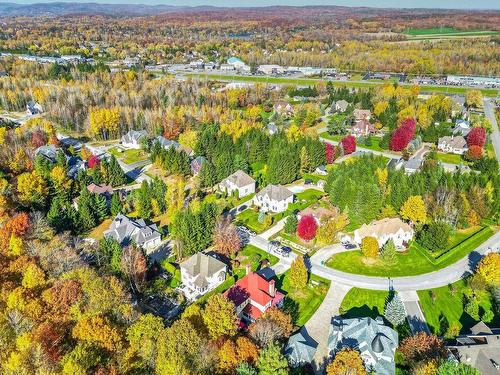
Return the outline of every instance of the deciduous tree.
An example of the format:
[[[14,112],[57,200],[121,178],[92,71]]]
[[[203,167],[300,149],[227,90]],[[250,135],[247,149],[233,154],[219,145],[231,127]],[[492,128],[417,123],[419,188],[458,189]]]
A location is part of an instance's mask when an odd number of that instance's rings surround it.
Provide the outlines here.
[[[259,371],[259,375],[288,375],[288,362],[281,352],[281,348],[276,343],[272,343],[267,346],[261,350],[257,363],[257,367]]]
[[[297,234],[302,240],[309,241],[315,237],[317,229],[317,223],[315,219],[312,215],[303,215],[299,221],[297,227]]]
[[[337,352],[332,362],[327,366],[326,371],[326,375],[366,375],[367,373],[362,359],[358,351],[349,348],[345,348]]]
[[[400,213],[401,217],[405,220],[408,220],[415,224],[420,224],[425,222],[427,218],[427,210],[424,202],[421,196],[417,195],[409,197],[405,202],[401,208]]]
[[[224,296],[217,293],[209,298],[205,307],[203,315],[203,319],[208,331],[210,337],[215,340],[222,336],[233,336],[236,332],[238,319],[236,313],[234,304]]]
[[[378,243],[376,238],[368,236],[362,239],[361,244],[361,250],[364,256],[367,257],[375,257],[378,255],[379,249]]]
[[[217,222],[215,226],[214,231],[213,242],[215,250],[219,253],[228,257],[234,256],[241,248],[242,244],[240,236],[236,227],[231,221],[231,218],[228,216],[221,216]]]
[[[486,255],[482,258],[478,265],[476,269],[476,273],[482,277],[489,285],[495,286],[500,285],[500,253],[493,252]]]
[[[303,256],[297,256],[293,262],[290,268],[289,279],[290,277],[290,283],[293,288],[298,289],[304,288],[307,284],[308,278],[308,271],[306,266],[304,260]]]

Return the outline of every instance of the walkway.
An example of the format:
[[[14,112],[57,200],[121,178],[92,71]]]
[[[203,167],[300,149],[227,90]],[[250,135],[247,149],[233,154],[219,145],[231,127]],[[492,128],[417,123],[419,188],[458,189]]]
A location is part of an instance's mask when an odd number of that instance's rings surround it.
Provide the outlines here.
[[[313,367],[315,370],[316,374],[323,374],[324,366],[328,358],[328,351],[327,347],[330,325],[332,317],[339,315],[340,304],[351,287],[338,283],[331,283],[329,290],[320,306],[302,329],[303,331],[304,337],[310,337],[317,345],[316,351],[313,361]]]
[[[425,317],[421,309],[418,295],[416,291],[407,291],[405,292],[400,292],[399,294],[402,300],[406,310],[407,316],[407,320],[410,326],[412,333],[423,332],[430,333]]]

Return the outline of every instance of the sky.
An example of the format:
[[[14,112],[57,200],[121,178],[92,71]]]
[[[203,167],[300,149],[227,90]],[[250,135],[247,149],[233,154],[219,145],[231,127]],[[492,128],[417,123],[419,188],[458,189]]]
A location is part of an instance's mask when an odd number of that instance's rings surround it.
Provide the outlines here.
[[[159,4],[185,6],[189,6],[210,5],[215,6],[238,7],[280,5],[298,6],[311,5],[330,5],[353,6],[381,7],[398,8],[438,8],[461,9],[495,9],[500,10],[500,0],[399,0],[250,0],[178,0],[77,0],[57,0],[59,1],[87,3],[89,2],[123,4],[143,4],[154,5]],[[11,2],[27,4],[31,3],[50,2],[54,2],[49,0],[42,0],[38,1],[30,0],[0,0],[0,2]]]

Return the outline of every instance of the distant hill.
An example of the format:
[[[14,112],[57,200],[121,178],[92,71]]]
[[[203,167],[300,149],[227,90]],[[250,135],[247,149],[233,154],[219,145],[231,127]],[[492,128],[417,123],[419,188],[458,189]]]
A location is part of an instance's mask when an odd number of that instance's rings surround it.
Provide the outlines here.
[[[125,4],[77,3],[58,2],[44,3],[26,4],[6,3],[0,2],[0,17],[31,16],[58,16],[72,14],[99,14],[125,16],[132,16],[153,15],[161,13],[198,11],[210,9],[212,7],[192,7],[164,5]]]

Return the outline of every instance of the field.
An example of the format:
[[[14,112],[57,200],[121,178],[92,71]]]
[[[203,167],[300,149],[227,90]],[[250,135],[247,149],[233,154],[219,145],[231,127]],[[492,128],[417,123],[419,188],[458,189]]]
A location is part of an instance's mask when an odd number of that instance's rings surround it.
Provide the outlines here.
[[[398,253],[393,263],[388,263],[379,258],[368,258],[364,257],[361,251],[350,251],[337,254],[328,260],[327,266],[344,272],[374,276],[398,277],[403,276],[412,276],[432,272],[438,270],[454,263],[466,256],[474,249],[494,234],[493,230],[488,227],[471,235],[467,238],[451,239],[452,243],[458,243],[457,245],[439,257],[435,258],[425,249],[416,243],[411,244],[408,250],[403,253]]]
[[[441,39],[463,38],[495,36],[500,33],[496,31],[484,30],[459,30],[454,28],[446,27],[439,28],[419,29],[410,29],[403,33],[411,40]]]
[[[184,73],[185,76],[190,77],[197,77],[219,81],[228,82],[250,82],[257,83],[278,84],[289,85],[310,86],[320,81],[327,82],[323,79],[303,78],[277,77],[247,76],[228,75],[199,73]],[[438,93],[463,94],[471,89],[469,88],[459,87],[422,85],[420,88],[422,93],[427,92]],[[331,81],[334,86],[359,88],[370,87],[377,85],[385,84],[385,82]],[[498,90],[494,89],[479,89],[483,94],[489,96],[495,96],[498,94]],[[409,85],[404,83],[400,83],[401,86]]]
[[[460,280],[451,285],[429,290],[424,290],[418,291],[421,307],[427,322],[432,332],[442,336],[451,323],[459,323],[462,333],[468,333],[468,331],[477,321],[468,314],[464,312],[464,302],[467,285],[466,280]],[[479,299],[480,311],[486,311],[491,310],[490,294],[486,292]]]

